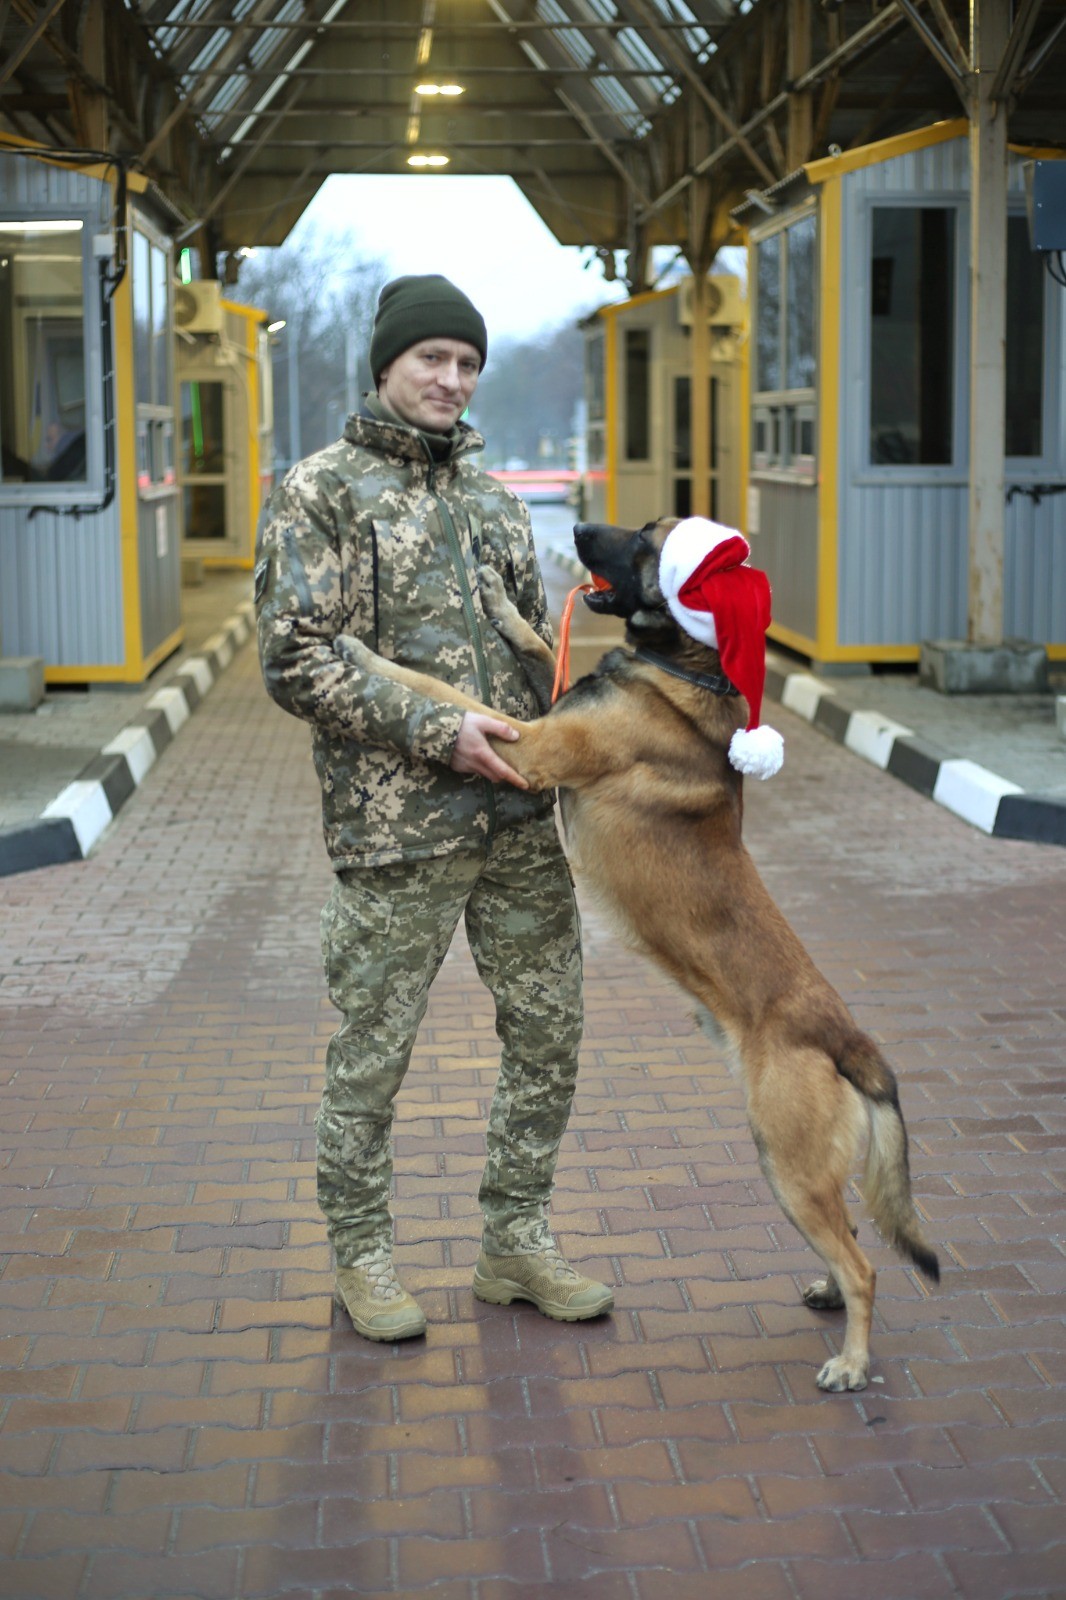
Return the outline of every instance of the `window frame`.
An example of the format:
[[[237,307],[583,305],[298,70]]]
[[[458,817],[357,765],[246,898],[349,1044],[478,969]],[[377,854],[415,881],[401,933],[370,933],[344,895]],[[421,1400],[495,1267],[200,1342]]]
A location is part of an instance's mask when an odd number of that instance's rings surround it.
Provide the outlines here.
[[[970,399],[968,354],[970,333],[969,244],[969,198],[955,190],[917,193],[866,192],[860,196],[861,217],[854,236],[861,247],[855,251],[852,303],[855,309],[856,360],[858,403],[855,413],[860,422],[849,426],[853,456],[851,480],[856,486],[966,484],[969,479],[969,427]],[[872,370],[870,345],[872,308],[873,209],[947,209],[955,214],[954,252],[952,378],[952,460],[948,463],[873,463],[870,458],[870,421],[872,398]],[[845,393],[849,380],[842,378]]]
[[[1007,478],[1017,481],[1038,480],[1061,471],[1063,452],[1060,444],[1061,428],[1058,376],[1061,371],[1063,355],[1062,347],[1064,324],[1062,309],[1063,294],[1053,294],[1050,275],[1042,268],[1043,321],[1042,426],[1042,450],[1039,455],[1029,456],[1004,455]],[[1008,198],[1008,221],[1020,218],[1028,222],[1024,197],[1013,193]]]
[[[173,322],[173,241],[138,210],[131,210],[129,221],[130,242],[129,265],[135,281],[131,284],[131,362],[133,383],[137,494],[140,500],[149,501],[174,496],[178,493],[179,413],[176,370],[177,360]],[[158,340],[155,319],[155,278],[153,274],[153,250],[160,250],[165,258],[166,310],[162,337],[169,353],[166,400],[145,400],[138,395],[136,311],[137,271],[135,264],[137,254],[136,239],[138,235],[147,242],[147,285],[149,297],[148,347],[150,392],[157,392],[156,352]],[[147,477],[142,471],[142,455],[150,468]]]
[[[654,427],[655,411],[653,392],[653,379],[655,371],[655,343],[654,330],[649,323],[623,327],[621,341],[622,367],[620,388],[622,401],[622,416],[619,442],[621,447],[620,463],[626,466],[646,466],[655,459]],[[630,454],[632,416],[630,406],[630,341],[633,335],[642,336],[645,341],[644,384],[644,416],[643,421],[645,450],[643,454]]]
[[[39,506],[61,510],[67,506],[80,506],[104,493],[103,374],[101,343],[101,283],[99,265],[92,251],[93,232],[100,228],[97,210],[74,204],[40,206],[35,202],[22,206],[0,205],[0,230],[8,223],[80,222],[82,306],[82,353],[85,389],[85,423],[86,475],[75,480],[36,479],[23,482],[9,481],[0,476],[0,505],[10,507]]]
[[[820,248],[822,222],[816,195],[750,231],[749,237],[754,258],[749,264],[749,293],[751,297],[751,391],[748,422],[750,479],[815,485],[818,472],[818,401],[820,381],[820,337],[821,313]],[[787,379],[789,344],[789,280],[790,268],[789,231],[810,218],[814,221],[813,274],[813,384],[795,389],[785,385],[769,389],[759,389],[758,320],[759,316],[758,249],[765,241],[778,236],[782,241],[779,263],[778,365],[780,378]],[[792,449],[802,423],[811,423],[811,453]],[[766,450],[757,448],[759,428],[765,429]]]

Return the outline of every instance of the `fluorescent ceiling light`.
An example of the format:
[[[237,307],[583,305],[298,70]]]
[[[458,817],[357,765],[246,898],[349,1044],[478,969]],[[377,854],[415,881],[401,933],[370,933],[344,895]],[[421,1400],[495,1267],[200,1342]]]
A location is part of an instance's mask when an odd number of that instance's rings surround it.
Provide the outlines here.
[[[29,234],[80,231],[84,225],[81,221],[52,220],[27,222],[21,221],[0,220],[0,231]]]
[[[440,95],[450,97],[462,95],[465,91],[464,86],[454,83],[439,84],[427,82],[416,85],[415,93],[428,96]]]
[[[414,167],[442,167],[449,164],[450,157],[440,154],[413,154],[407,158],[407,165]]]

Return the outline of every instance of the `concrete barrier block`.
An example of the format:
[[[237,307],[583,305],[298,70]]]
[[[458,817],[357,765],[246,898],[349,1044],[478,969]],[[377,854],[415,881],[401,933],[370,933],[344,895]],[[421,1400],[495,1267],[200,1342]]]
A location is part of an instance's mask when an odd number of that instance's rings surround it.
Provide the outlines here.
[[[45,699],[44,658],[30,656],[0,656],[0,711],[32,711]]]
[[[1011,639],[994,646],[982,646],[959,640],[924,641],[920,648],[919,683],[945,694],[1000,694],[1045,692],[1048,687],[1047,651],[1043,645],[1024,640]]]

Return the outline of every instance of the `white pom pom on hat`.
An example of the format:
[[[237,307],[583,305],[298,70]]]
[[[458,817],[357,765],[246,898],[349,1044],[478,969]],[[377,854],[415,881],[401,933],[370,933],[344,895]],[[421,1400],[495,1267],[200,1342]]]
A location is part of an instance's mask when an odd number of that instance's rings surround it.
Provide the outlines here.
[[[783,765],[783,741],[779,732],[759,722],[765,679],[765,632],[771,619],[770,586],[764,572],[746,565],[751,546],[739,531],[697,516],[681,520],[667,537],[660,556],[659,585],[673,617],[693,639],[719,651],[723,671],[749,702],[749,725],[732,736],[728,759],[737,771],[759,778],[772,777]]]

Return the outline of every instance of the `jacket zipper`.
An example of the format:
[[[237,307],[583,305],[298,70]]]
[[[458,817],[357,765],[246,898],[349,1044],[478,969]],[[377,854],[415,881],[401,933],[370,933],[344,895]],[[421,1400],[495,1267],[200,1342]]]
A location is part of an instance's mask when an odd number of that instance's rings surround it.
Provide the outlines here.
[[[436,489],[436,464],[430,459],[427,469],[427,487],[439,508],[445,533],[459,586],[468,633],[474,654],[481,696],[486,705],[490,703],[490,682],[467,575],[457,531],[448,506]],[[489,840],[494,836],[497,820],[494,786],[491,780],[483,778],[489,819]]]

